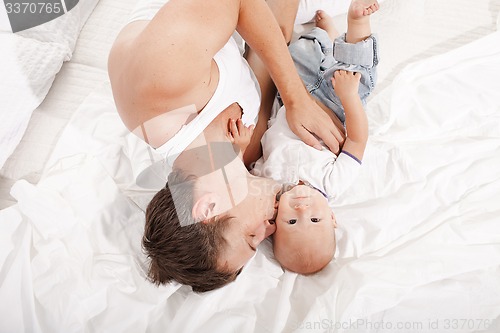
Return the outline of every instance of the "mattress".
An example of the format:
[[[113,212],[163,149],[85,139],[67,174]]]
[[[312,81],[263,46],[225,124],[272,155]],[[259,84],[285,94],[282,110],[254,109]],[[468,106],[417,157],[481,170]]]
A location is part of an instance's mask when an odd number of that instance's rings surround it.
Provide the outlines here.
[[[235,282],[222,289],[203,294],[193,293],[189,287],[173,283],[159,288],[146,281],[146,260],[140,248],[145,208],[153,193],[134,184],[138,156],[147,155],[144,144],[126,131],[116,112],[105,70],[106,53],[122,22],[127,9],[115,0],[102,0],[83,31],[73,59],[65,65],[43,105],[37,111],[44,120],[32,120],[28,133],[40,152],[26,140],[2,170],[5,209],[0,210],[0,312],[5,319],[0,322],[0,331],[59,332],[382,332],[498,332],[500,328],[500,235],[498,231],[500,186],[500,106],[497,99],[500,70],[500,33],[495,33],[500,1],[454,1],[386,0],[372,22],[380,40],[381,59],[378,87],[368,103],[370,135],[364,167],[355,187],[333,206],[338,220],[338,257],[316,276],[302,276],[284,271],[273,258],[271,242],[262,242],[257,253]],[[335,17],[340,30],[344,29],[345,14]],[[58,122],[42,117],[44,106]]]

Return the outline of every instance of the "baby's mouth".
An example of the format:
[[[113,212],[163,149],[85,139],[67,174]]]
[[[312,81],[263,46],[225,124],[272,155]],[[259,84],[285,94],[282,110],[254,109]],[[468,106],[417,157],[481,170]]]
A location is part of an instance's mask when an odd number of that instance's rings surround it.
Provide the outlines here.
[[[274,205],[273,206],[274,208],[273,217],[267,221],[271,224],[275,224],[275,221],[277,217],[278,213],[279,201],[282,194],[286,192],[286,190],[284,190],[285,186],[284,184],[282,187],[278,192],[275,197]]]
[[[281,197],[281,195],[289,191],[295,187],[296,185],[292,183],[284,183],[281,188],[276,195],[276,199],[275,200],[278,204]]]
[[[269,223],[271,224],[275,224],[275,222],[278,212],[279,200],[280,202],[281,195],[289,191],[295,187],[296,185],[297,184],[289,183],[284,183],[281,188],[278,192],[275,197],[274,209],[274,213],[272,219],[269,219]]]

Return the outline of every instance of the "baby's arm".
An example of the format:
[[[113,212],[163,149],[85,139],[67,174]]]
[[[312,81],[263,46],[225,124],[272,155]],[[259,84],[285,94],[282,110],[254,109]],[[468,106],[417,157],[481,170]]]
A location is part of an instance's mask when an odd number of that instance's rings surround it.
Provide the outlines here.
[[[241,159],[243,155],[250,142],[255,126],[253,125],[246,127],[241,119],[233,120],[235,119],[230,119],[228,124],[229,130],[227,135],[231,143],[232,143],[238,146],[240,150],[239,155]]]
[[[337,70],[332,78],[332,83],[336,93],[340,100],[344,108],[346,129],[347,134],[345,142],[342,150],[352,155],[361,161],[362,160],[368,137],[368,122],[358,91],[361,74],[342,70]]]

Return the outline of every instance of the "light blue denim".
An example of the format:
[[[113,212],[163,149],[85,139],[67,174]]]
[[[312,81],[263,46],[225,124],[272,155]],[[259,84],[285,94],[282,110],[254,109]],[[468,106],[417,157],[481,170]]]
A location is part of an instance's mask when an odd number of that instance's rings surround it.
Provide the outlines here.
[[[345,114],[341,103],[332,86],[331,78],[336,70],[345,70],[361,73],[359,89],[359,94],[363,104],[366,105],[366,99],[373,90],[376,82],[376,67],[378,63],[378,46],[376,37],[372,35],[363,41],[355,44],[346,43],[345,34],[336,38],[333,43],[325,31],[316,27],[309,33],[303,35],[288,47],[299,74],[311,95],[316,98],[334,112],[341,121],[345,124]]]

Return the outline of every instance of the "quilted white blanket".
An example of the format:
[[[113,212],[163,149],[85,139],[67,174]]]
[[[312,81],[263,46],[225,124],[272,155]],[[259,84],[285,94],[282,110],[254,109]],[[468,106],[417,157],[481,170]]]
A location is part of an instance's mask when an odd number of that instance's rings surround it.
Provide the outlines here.
[[[69,2],[63,6],[64,2],[31,2],[7,1],[0,6],[0,155],[0,169],[19,144],[25,132],[32,114],[44,99],[63,63],[71,58],[79,33],[87,19],[99,0],[82,0]],[[62,13],[58,17],[50,14]],[[45,22],[50,16],[51,20]]]
[[[39,105],[47,93],[54,79],[55,75],[59,70],[68,50],[63,45],[56,43],[46,43],[14,34],[0,32],[0,45],[2,45],[0,67],[1,78],[0,85],[0,168],[15,149],[24,134],[33,110]]]
[[[222,289],[204,294],[193,294],[188,287],[174,284],[158,288],[145,281],[145,259],[140,248],[145,206],[153,194],[135,187],[133,176],[137,164],[132,157],[146,152],[143,144],[127,133],[116,112],[108,85],[98,88],[83,104],[62,135],[44,175],[37,186],[19,180],[11,191],[19,203],[0,212],[0,332],[293,332],[498,332],[500,328],[500,115],[500,33],[495,33],[460,49],[407,66],[389,87],[370,101],[368,109],[371,135],[362,173],[356,184],[334,207],[338,221],[338,257],[318,275],[306,277],[283,271],[273,258],[270,243],[264,241],[256,255],[235,282]]]

